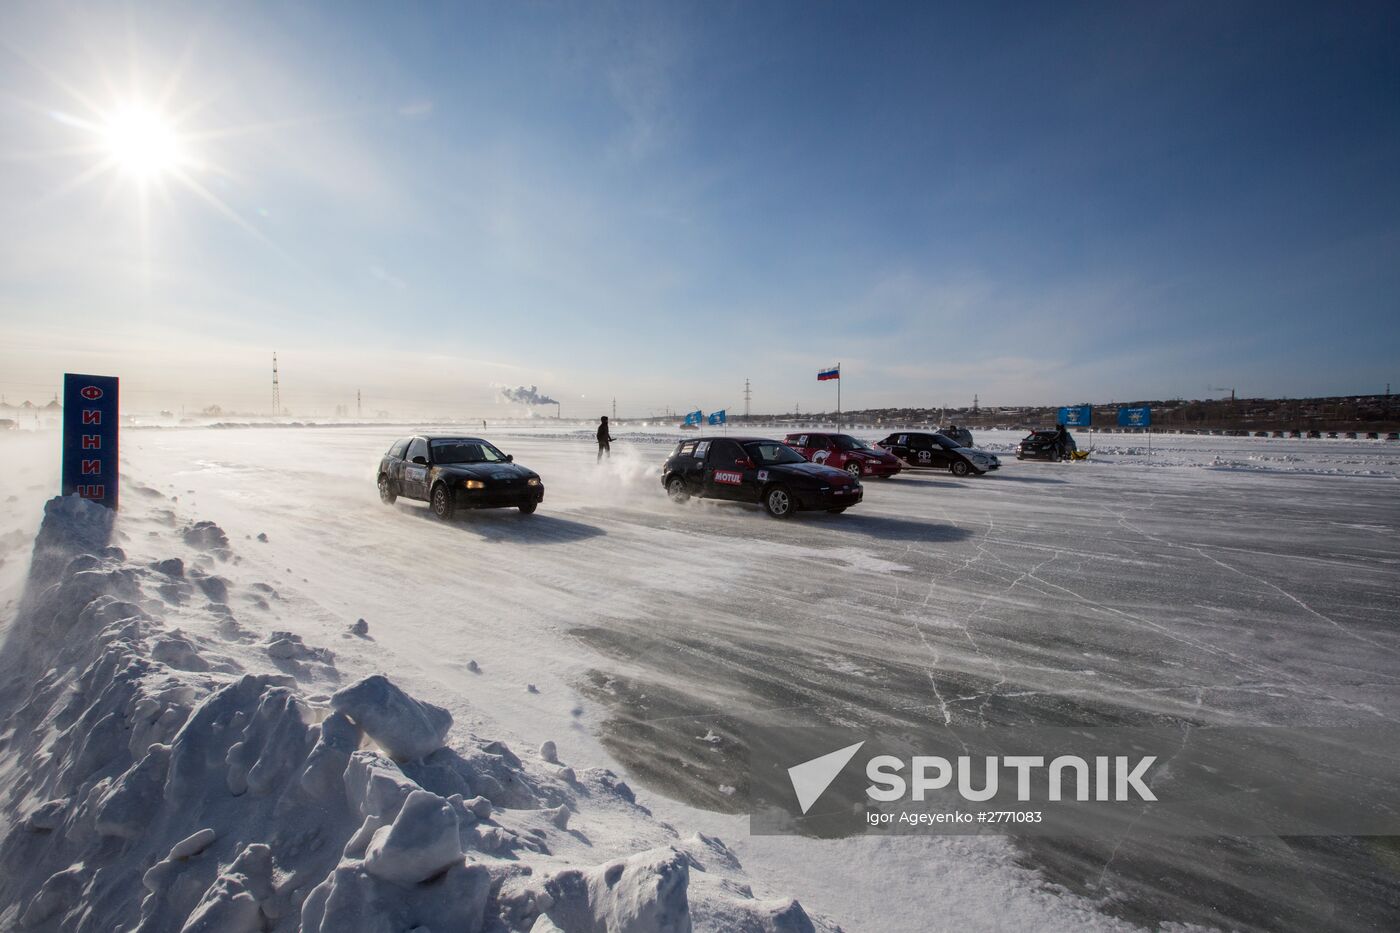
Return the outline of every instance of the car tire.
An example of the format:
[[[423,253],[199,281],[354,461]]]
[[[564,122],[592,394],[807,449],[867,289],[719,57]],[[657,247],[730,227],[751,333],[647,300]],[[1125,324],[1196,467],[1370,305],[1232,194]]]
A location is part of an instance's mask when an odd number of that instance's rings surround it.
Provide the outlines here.
[[[787,488],[782,486],[773,486],[764,492],[763,503],[766,511],[775,518],[784,519],[791,518],[796,511],[796,502]]]
[[[859,463],[848,463],[845,468],[846,472],[858,480],[861,479],[862,471]]]
[[[378,479],[378,489],[381,502],[387,505],[393,505],[398,497],[391,481],[387,475],[381,475]]]
[[[522,515],[532,515],[537,509],[539,503],[533,502],[529,502],[527,503],[522,503],[517,507]]]
[[[666,488],[668,495],[673,502],[682,503],[686,502],[690,497],[690,493],[686,486],[684,479],[679,476],[674,476],[668,482]]]
[[[954,476],[961,477],[966,477],[972,471],[969,465],[966,461],[960,460],[955,460],[950,466],[950,470]]]
[[[430,506],[435,516],[441,520],[446,521],[451,519],[455,512],[455,506],[451,492],[444,483],[438,483],[433,488],[430,494]]]

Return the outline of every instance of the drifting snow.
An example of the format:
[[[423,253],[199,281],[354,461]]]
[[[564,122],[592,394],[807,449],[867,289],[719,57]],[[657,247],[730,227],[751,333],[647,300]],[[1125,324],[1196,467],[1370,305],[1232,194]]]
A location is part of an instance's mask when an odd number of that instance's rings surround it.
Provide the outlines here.
[[[807,917],[797,903],[754,900],[723,844],[706,837],[681,838],[636,804],[628,786],[606,769],[561,767],[554,742],[544,742],[538,760],[524,761],[503,744],[456,731],[449,711],[406,694],[385,675],[366,676],[326,697],[306,695],[301,681],[335,676],[333,656],[289,632],[274,632],[265,644],[228,639],[230,586],[202,587],[209,603],[179,610],[187,633],[167,627],[168,588],[188,575],[178,556],[139,565],[114,545],[113,513],[75,498],[51,499],[34,546],[28,586],[0,652],[1,800],[13,819],[0,840],[0,927],[42,930],[259,931],[447,930],[678,933],[694,929],[774,931],[836,929]],[[208,522],[182,540],[195,551],[227,548]],[[322,672],[256,670],[259,659],[320,665]]]

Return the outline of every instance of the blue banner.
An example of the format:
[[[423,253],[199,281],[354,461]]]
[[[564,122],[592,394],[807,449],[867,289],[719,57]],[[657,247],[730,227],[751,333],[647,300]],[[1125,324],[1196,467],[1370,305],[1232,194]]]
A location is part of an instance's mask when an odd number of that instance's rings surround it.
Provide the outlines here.
[[[703,414],[701,410],[697,410],[685,415],[683,423],[685,425],[699,426],[703,419]]]
[[[1066,407],[1060,408],[1058,414],[1058,423],[1068,427],[1087,427],[1092,425],[1092,408],[1089,404],[1080,406]]]
[[[118,504],[118,377],[65,374],[62,455],[62,495],[75,495],[98,502],[115,510]]]
[[[1151,426],[1151,407],[1127,408],[1118,408],[1117,419],[1118,426],[1125,427],[1146,428]]]
[[[726,410],[718,410],[710,414],[707,419],[709,425],[723,425],[727,423]]]

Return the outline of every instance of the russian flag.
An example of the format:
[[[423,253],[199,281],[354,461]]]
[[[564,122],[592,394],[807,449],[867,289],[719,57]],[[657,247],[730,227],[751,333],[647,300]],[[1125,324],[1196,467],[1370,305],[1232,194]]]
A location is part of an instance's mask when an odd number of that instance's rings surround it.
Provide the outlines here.
[[[840,378],[840,369],[839,365],[825,369],[819,371],[817,375],[818,381],[825,381]]]

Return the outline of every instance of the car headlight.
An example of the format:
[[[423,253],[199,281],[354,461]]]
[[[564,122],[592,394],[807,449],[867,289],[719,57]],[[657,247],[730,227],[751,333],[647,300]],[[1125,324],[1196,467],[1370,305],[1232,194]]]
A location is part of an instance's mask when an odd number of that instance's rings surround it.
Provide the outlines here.
[[[466,479],[463,486],[467,489],[484,489],[486,485],[484,481],[473,479]]]
[[[537,477],[532,477],[527,479],[527,486],[536,487],[540,486],[542,481]]]

